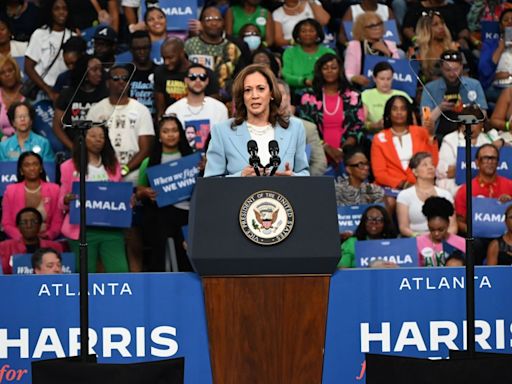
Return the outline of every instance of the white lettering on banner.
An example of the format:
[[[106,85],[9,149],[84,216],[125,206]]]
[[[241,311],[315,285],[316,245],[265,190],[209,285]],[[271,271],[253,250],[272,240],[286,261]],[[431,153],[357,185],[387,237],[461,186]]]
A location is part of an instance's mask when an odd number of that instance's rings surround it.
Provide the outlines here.
[[[175,16],[188,15],[192,15],[192,8],[188,6],[186,7],[176,7],[162,8],[163,12],[168,16]]]
[[[416,351],[423,352],[428,351],[435,352],[440,350],[441,345],[445,345],[448,349],[457,350],[461,348],[455,342],[459,334],[459,326],[455,322],[443,320],[441,321],[429,321],[428,335],[422,335],[420,325],[416,322],[404,322],[400,324],[393,324],[400,327],[399,333],[391,349],[392,341],[392,334],[396,334],[396,332],[391,333],[391,322],[380,322],[380,331],[370,332],[370,323],[360,323],[360,345],[362,353],[370,352],[370,343],[379,343],[381,352],[403,352],[405,346],[415,347]],[[480,331],[475,336],[475,342],[484,350],[490,350],[492,349],[501,350],[505,349],[505,321],[502,319],[496,319],[493,331],[493,324],[483,320],[475,320],[475,329]],[[462,348],[466,349],[466,320],[460,324],[460,331],[462,335]],[[512,334],[512,324],[510,324],[510,331]],[[490,345],[494,340],[494,346]],[[425,340],[428,340],[428,347]],[[494,339],[492,336],[494,330]]]
[[[420,290],[424,289],[429,290],[454,289],[464,289],[465,285],[465,280],[464,276],[454,276],[451,280],[444,276],[443,276],[438,279],[429,277],[420,277],[404,278],[402,279],[399,287],[399,291],[406,290]],[[476,281],[475,285],[478,289],[487,288],[492,288],[491,281],[487,275],[483,275],[480,280],[478,276],[474,276]]]
[[[474,215],[474,221],[489,222],[495,222],[500,223],[504,222],[504,214],[498,213],[491,213],[475,212]]]
[[[114,296],[133,295],[132,289],[128,283],[122,283],[112,282],[110,283],[93,283],[90,290],[88,292],[89,295],[96,296]],[[75,296],[79,296],[79,291],[77,288],[73,288],[70,284],[54,283],[50,284],[42,283],[38,292],[38,296]]]
[[[394,72],[393,75],[393,80],[400,82],[407,82],[411,83],[413,82],[412,77],[410,74],[405,74]],[[373,77],[373,71],[372,69],[368,69],[368,76],[366,76],[370,78]]]
[[[361,257],[361,267],[366,267],[370,266],[371,263],[377,260],[388,261],[386,262],[391,262],[398,265],[403,264],[412,264],[413,262],[411,255],[407,254],[405,255],[397,255],[383,256]]]
[[[498,165],[497,170],[500,171],[506,171],[509,169],[506,161],[503,161]],[[473,170],[477,170],[477,167],[475,161],[472,161],[471,163],[471,167]],[[461,170],[465,170],[466,168],[466,163],[465,161],[461,161]]]
[[[11,175],[5,174],[6,175],[1,175],[1,177],[0,179],[2,183],[15,183],[17,182],[17,178],[16,175],[12,174]]]
[[[62,345],[61,339],[56,328],[42,328],[37,338],[35,346],[30,346],[30,341],[35,339],[35,335],[31,338],[29,328],[20,328],[18,337],[9,338],[7,328],[0,328],[0,359],[8,359],[11,352],[18,351],[20,359],[41,358],[45,353],[55,357],[78,356],[80,349],[79,328],[68,328],[69,344],[67,354]],[[89,328],[89,353],[97,354],[101,357],[112,357],[115,351],[123,357],[146,357],[146,341],[148,330],[144,327],[135,327],[135,338],[132,338],[133,329],[121,327],[104,327],[101,329],[102,339],[101,346],[97,346],[98,342],[97,332],[93,329]],[[166,326],[158,326],[151,330],[149,337],[152,344],[150,350],[150,356],[168,358],[174,356],[178,351],[178,342],[173,339],[177,336],[176,327]],[[46,354],[44,358],[50,358]]]
[[[107,201],[87,200],[86,203],[86,208],[91,209],[105,210],[112,211],[126,211],[127,209],[126,204],[123,202]],[[78,209],[80,205],[80,204],[79,200],[75,200],[75,204]]]

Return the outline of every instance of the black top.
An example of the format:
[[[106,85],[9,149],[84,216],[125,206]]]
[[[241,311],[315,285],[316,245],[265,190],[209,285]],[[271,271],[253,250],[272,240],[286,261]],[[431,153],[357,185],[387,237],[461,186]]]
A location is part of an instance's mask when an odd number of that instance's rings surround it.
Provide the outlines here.
[[[499,247],[498,258],[498,265],[512,265],[512,246],[506,243],[502,236],[498,240]]]

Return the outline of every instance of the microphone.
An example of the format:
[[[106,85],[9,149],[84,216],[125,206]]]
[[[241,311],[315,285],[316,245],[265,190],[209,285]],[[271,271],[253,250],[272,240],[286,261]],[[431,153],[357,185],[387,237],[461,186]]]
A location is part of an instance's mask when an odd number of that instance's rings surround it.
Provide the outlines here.
[[[247,143],[247,149],[250,156],[249,159],[249,163],[254,169],[257,176],[260,176],[259,167],[261,166],[260,161],[260,159],[258,155],[258,148],[257,144],[255,140],[249,140]]]
[[[270,156],[270,161],[268,166],[272,166],[272,168],[271,172],[269,176],[273,176],[277,170],[281,162],[281,160],[279,156],[278,157],[279,151],[279,146],[277,141],[275,140],[271,140],[268,145]]]

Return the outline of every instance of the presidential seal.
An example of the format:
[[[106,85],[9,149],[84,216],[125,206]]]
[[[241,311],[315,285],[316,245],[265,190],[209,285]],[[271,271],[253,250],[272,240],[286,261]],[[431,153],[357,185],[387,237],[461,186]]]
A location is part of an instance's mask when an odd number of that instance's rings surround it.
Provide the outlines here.
[[[294,212],[292,207],[288,200],[282,195],[276,192],[267,190],[263,190],[255,193],[248,197],[241,206],[239,217],[240,225],[243,232],[247,238],[256,243],[262,245],[271,245],[279,243],[288,237],[292,230],[294,225]]]

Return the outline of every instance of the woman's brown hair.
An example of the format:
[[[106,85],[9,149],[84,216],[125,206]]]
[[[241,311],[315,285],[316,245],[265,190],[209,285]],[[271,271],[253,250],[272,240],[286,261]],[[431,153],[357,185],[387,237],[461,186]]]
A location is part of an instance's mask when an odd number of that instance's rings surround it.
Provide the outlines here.
[[[244,81],[247,76],[255,73],[259,73],[266,78],[271,94],[271,99],[269,105],[270,109],[269,114],[269,122],[273,127],[277,123],[283,128],[287,128],[289,124],[288,117],[279,113],[282,96],[277,85],[276,79],[273,73],[268,67],[258,64],[252,64],[243,69],[234,80],[232,92],[236,110],[234,116],[234,121],[232,124],[232,128],[245,122],[248,116],[247,109],[244,102]]]

